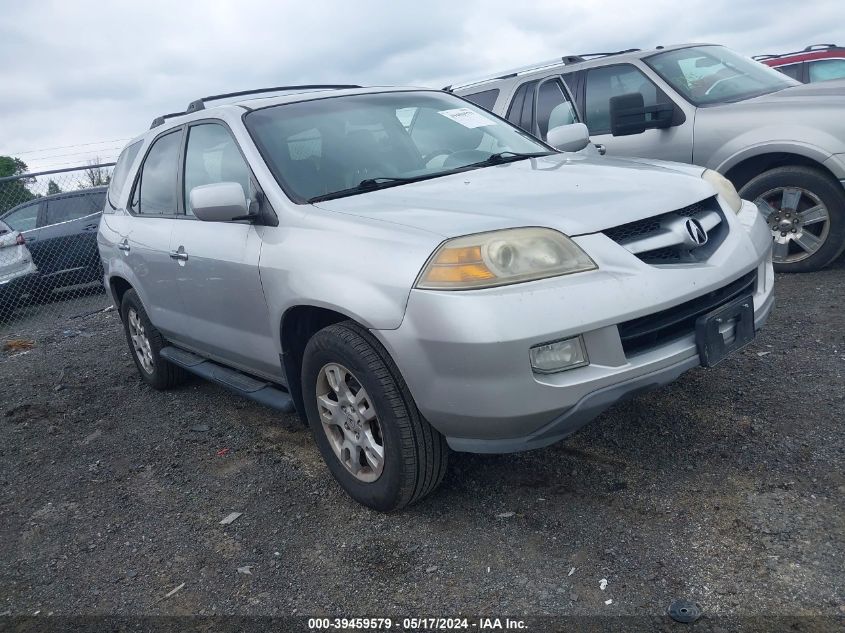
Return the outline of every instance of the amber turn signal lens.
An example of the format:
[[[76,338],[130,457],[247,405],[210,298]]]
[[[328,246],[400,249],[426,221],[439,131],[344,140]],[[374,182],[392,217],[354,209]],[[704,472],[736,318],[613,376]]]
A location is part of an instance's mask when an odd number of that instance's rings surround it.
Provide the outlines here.
[[[445,248],[438,253],[429,266],[425,280],[432,283],[448,283],[481,281],[495,278],[494,273],[484,264],[480,246],[469,246],[465,247]]]

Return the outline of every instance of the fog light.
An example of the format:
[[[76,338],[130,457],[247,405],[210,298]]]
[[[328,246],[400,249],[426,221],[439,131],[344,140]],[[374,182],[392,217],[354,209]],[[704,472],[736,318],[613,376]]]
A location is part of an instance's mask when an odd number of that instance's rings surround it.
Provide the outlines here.
[[[538,373],[553,373],[583,366],[589,364],[586,352],[584,348],[582,337],[580,336],[532,347],[529,352],[532,369]]]

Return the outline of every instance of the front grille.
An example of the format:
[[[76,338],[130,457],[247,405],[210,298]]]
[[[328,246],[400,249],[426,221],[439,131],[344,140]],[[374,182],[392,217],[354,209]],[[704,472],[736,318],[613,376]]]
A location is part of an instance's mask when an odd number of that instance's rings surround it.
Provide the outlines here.
[[[610,228],[603,231],[605,235],[636,255],[641,260],[652,265],[701,262],[707,259],[719,246],[727,235],[727,223],[715,196],[677,210]],[[685,218],[694,218],[706,225],[708,241],[700,247],[687,241],[682,225]]]
[[[618,329],[625,355],[629,357],[687,335],[694,332],[697,318],[741,296],[752,294],[756,291],[757,269],[723,287],[674,307],[655,313],[619,324]]]

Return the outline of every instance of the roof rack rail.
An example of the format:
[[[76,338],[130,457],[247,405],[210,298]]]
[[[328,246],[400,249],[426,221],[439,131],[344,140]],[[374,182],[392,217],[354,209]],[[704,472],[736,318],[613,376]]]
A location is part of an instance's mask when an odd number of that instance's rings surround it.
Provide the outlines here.
[[[457,88],[463,88],[491,81],[513,78],[523,74],[563,64],[572,64],[586,61],[590,58],[602,57],[638,51],[642,49],[632,48],[613,52],[601,53],[591,53],[575,55],[568,55],[559,57],[549,60],[509,70],[480,78],[449,85],[443,88],[444,91],[450,92]]]
[[[308,90],[360,88],[362,86],[349,84],[312,84],[310,85],[300,85],[280,86],[274,87],[248,90],[209,96],[198,99],[189,103],[185,113],[189,113],[204,109],[206,102],[228,98],[265,93],[294,90]]]
[[[176,117],[185,114],[184,112],[178,112],[174,113],[169,113],[155,118],[152,122],[150,129],[152,129],[161,125],[167,120],[165,119]]]
[[[776,59],[809,52],[822,51],[826,50],[844,48],[835,44],[815,44],[806,47],[799,51],[775,54],[763,54],[752,56],[752,59],[759,61],[770,59]]]
[[[584,53],[572,57],[579,58],[578,61],[585,61],[589,58],[599,58],[634,52],[637,52],[643,49],[638,48],[630,48],[622,50],[610,52],[594,53]]]
[[[350,89],[362,87],[360,85],[346,84],[311,84],[309,85],[298,85],[280,86],[268,88],[254,89],[208,96],[190,102],[187,108],[184,112],[171,113],[160,116],[154,119],[150,127],[152,129],[163,124],[166,119],[175,117],[205,109],[205,102],[228,98],[258,94],[294,90]]]

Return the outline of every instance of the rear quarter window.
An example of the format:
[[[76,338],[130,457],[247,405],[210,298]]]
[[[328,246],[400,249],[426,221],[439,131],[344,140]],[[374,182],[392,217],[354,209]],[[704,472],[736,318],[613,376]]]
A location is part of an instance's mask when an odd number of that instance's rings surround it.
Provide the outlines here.
[[[121,153],[113,172],[108,191],[108,199],[111,209],[106,209],[106,212],[118,207],[118,198],[129,175],[130,170],[144,141],[139,141],[126,147]]]
[[[497,89],[491,89],[485,91],[463,95],[464,98],[485,109],[492,112],[500,91]]]

